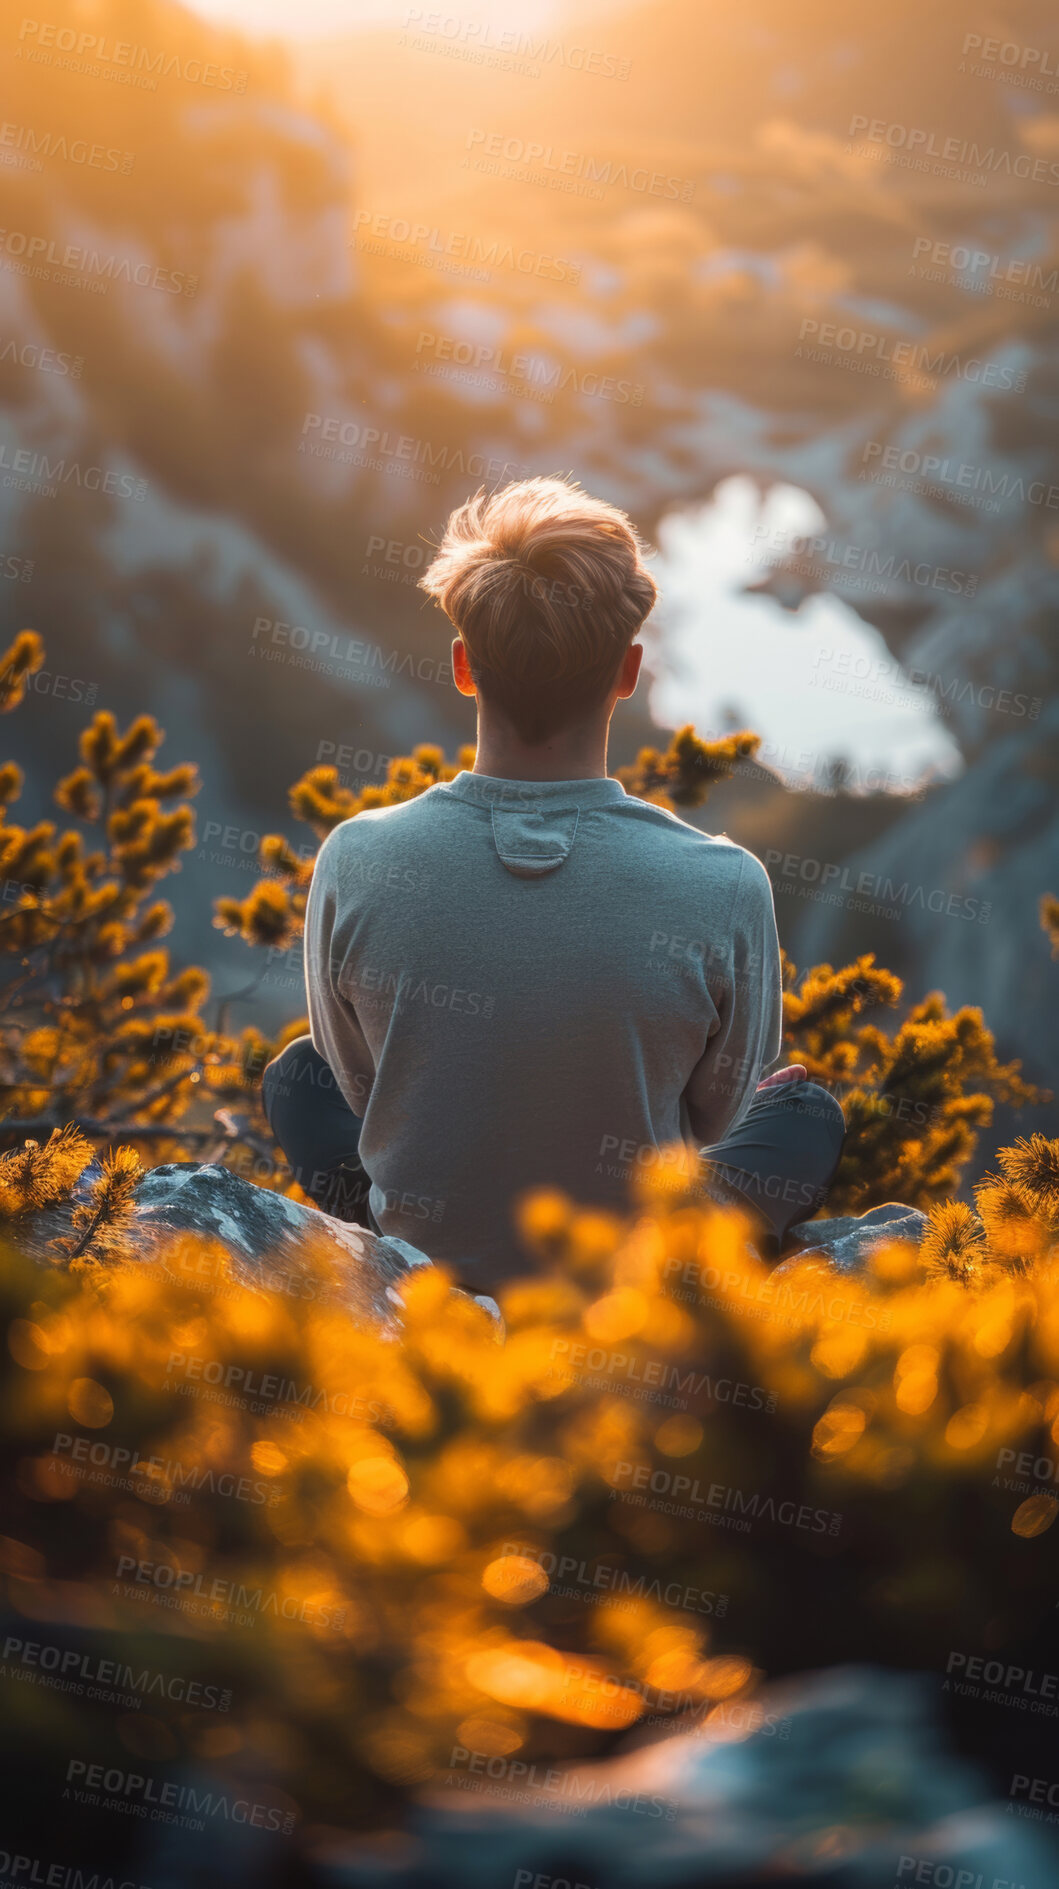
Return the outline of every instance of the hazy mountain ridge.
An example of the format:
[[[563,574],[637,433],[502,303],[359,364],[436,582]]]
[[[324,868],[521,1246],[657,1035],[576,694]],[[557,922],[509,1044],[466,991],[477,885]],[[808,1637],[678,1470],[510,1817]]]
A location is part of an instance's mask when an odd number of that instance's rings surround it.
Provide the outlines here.
[[[982,693],[1002,689],[1045,701],[1054,689],[1055,507],[1024,497],[1029,480],[1048,481],[1058,385],[1053,314],[986,269],[988,295],[938,258],[958,246],[1048,278],[1056,269],[1053,184],[1012,168],[1057,163],[1056,119],[1047,96],[958,71],[969,19],[950,1],[927,16],[907,3],[856,23],[822,3],[791,16],[771,0],[734,15],[673,4],[596,17],[581,37],[630,70],[626,81],[571,66],[575,25],[548,34],[537,77],[477,66],[375,29],[287,62],[165,4],[101,0],[94,29],[178,65],[150,91],[25,59],[13,34],[0,48],[0,71],[20,86],[19,163],[34,146],[39,169],[0,167],[5,228],[98,254],[106,295],[13,271],[10,240],[0,259],[0,332],[84,361],[76,377],[0,355],[8,462],[20,448],[79,468],[55,497],[4,487],[1,549],[36,562],[30,581],[0,584],[9,628],[33,620],[58,667],[87,680],[125,715],[149,703],[205,769],[210,819],[283,826],[286,784],[332,739],[378,754],[431,734],[466,736],[467,713],[438,681],[446,640],[414,589],[415,573],[450,504],[481,478],[568,467],[652,525],[671,506],[700,500],[731,471],[805,485],[827,514],[829,548],[807,560],[776,547],[772,588],[783,603],[831,586],[880,629],[905,663],[928,673],[972,763],[1018,729]],[[893,163],[872,121],[925,136],[987,164],[983,186]],[[975,767],[948,791],[955,877],[979,841]],[[1009,922],[1026,940],[1045,863],[1032,847]],[[998,511],[963,504],[962,468],[1011,482]],[[833,583],[851,547],[854,561],[892,572],[879,595]],[[1046,9],[1014,8],[1005,31],[1047,45]],[[997,992],[1001,1036],[1021,1040],[1018,978]],[[954,595],[901,572],[949,567],[974,580]],[[351,643],[380,648],[390,687],[355,660],[330,661]],[[45,699],[26,752],[59,729],[60,704]],[[929,865],[913,810],[902,842],[921,877]],[[950,946],[943,931],[921,947],[943,985]],[[900,472],[901,454],[949,467],[942,476]],[[69,157],[75,136],[107,153],[97,164]],[[814,937],[837,954],[836,932],[816,913]],[[188,78],[209,59],[230,84]],[[819,358],[829,326],[853,336]],[[199,902],[192,868],[181,903]]]

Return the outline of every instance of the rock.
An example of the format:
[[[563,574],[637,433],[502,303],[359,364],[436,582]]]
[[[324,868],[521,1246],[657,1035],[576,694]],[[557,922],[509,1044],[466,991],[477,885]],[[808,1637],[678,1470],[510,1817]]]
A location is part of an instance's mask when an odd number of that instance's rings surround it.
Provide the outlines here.
[[[351,1224],[246,1181],[225,1167],[173,1162],[150,1170],[136,1190],[137,1245],[142,1239],[144,1257],[150,1257],[164,1234],[176,1231],[196,1232],[222,1242],[231,1257],[234,1274],[248,1284],[291,1282],[306,1275],[306,1245],[326,1241],[343,1268],[343,1298],[356,1314],[389,1321],[400,1283],[414,1269],[432,1264],[429,1257],[406,1243]]]
[[[1045,1885],[1056,1880],[1056,1840],[1039,1825],[1016,1819],[967,1760],[954,1752],[937,1718],[937,1679],[872,1668],[833,1668],[776,1684],[759,1696],[760,1719],[750,1736],[723,1743],[701,1731],[679,1733],[597,1764],[565,1768],[538,1765],[536,1785],[498,1760],[495,1782],[455,1765],[450,1787],[423,1803],[408,1835],[361,1845],[334,1838],[308,1879],[324,1889],[494,1889],[566,1883],[600,1889],[751,1889],[786,1881],[811,1889],[894,1889],[906,1882]]]
[[[903,1203],[889,1202],[861,1215],[806,1222],[791,1229],[789,1239],[797,1250],[788,1254],[775,1271],[781,1273],[804,1258],[820,1259],[842,1273],[855,1273],[863,1269],[879,1246],[903,1239],[919,1246],[927,1223],[926,1214]]]
[[[847,892],[831,903],[812,899],[796,906],[777,881],[777,910],[781,931],[795,961],[803,965],[824,961],[840,965],[866,949],[908,981],[908,997],[941,989],[952,1009],[966,1003],[981,1007],[1003,1057],[1019,1055],[1030,1079],[1047,1085],[1059,1054],[1059,1012],[1056,968],[1037,913],[1042,893],[1055,889],[1059,828],[1055,783],[1055,757],[1059,740],[1059,701],[1051,700],[1036,719],[996,739],[966,774],[915,806],[883,834],[841,858]],[[1036,1126],[1050,1132],[1047,1109],[1020,1116],[1019,1133]]]
[[[338,1299],[360,1321],[394,1324],[400,1284],[415,1269],[432,1264],[429,1256],[404,1241],[361,1228],[249,1182],[223,1166],[190,1162],[164,1164],[148,1170],[135,1191],[134,1249],[142,1259],[153,1260],[172,1233],[194,1232],[225,1246],[234,1277],[246,1285],[305,1296],[298,1287],[311,1273],[308,1245],[333,1256],[338,1265]],[[776,1268],[778,1274],[796,1258],[812,1256],[847,1274],[860,1270],[881,1243],[897,1238],[920,1241],[925,1215],[900,1203],[889,1203],[862,1216],[807,1222],[791,1230],[790,1240],[797,1249]],[[72,1207],[85,1200],[101,1169],[95,1160],[84,1171],[70,1201],[40,1213],[19,1227],[19,1245],[36,1258],[54,1263],[59,1256],[55,1241],[70,1234]],[[500,1339],[504,1322],[495,1300],[483,1293],[474,1296],[494,1320]]]
[[[352,1225],[249,1182],[225,1167],[188,1162],[163,1164],[148,1171],[135,1191],[134,1249],[145,1260],[152,1260],[172,1233],[195,1232],[223,1244],[230,1258],[233,1276],[251,1287],[284,1290],[300,1297],[299,1282],[310,1279],[309,1246],[338,1262],[339,1299],[359,1321],[392,1323],[400,1284],[416,1268],[432,1264],[427,1256],[406,1243]],[[56,1261],[55,1239],[69,1233],[72,1207],[85,1197],[101,1169],[94,1160],[82,1175],[72,1201],[40,1214],[20,1228],[20,1245],[35,1258]],[[482,1301],[500,1318],[492,1300]]]
[[[314,1295],[319,1284],[306,1248],[332,1256],[338,1265],[337,1299],[360,1321],[394,1324],[400,1284],[416,1268],[433,1264],[429,1256],[404,1241],[361,1228],[249,1182],[223,1166],[190,1162],[164,1164],[148,1170],[135,1191],[135,1225],[131,1240],[139,1258],[153,1260],[173,1233],[193,1232],[223,1245],[229,1256],[233,1277],[249,1286],[307,1296],[298,1283],[311,1279]],[[920,1242],[926,1216],[902,1203],[889,1203],[861,1216],[806,1222],[791,1229],[790,1240],[795,1248],[775,1270],[781,1273],[796,1260],[811,1256],[846,1274],[860,1271],[880,1244],[897,1238]],[[84,1171],[70,1201],[44,1211],[19,1226],[19,1245],[33,1257],[53,1263],[60,1255],[54,1242],[70,1234],[72,1207],[85,1200],[101,1169],[95,1159]],[[503,1319],[495,1300],[484,1294],[473,1295],[496,1323],[498,1339],[503,1337]]]

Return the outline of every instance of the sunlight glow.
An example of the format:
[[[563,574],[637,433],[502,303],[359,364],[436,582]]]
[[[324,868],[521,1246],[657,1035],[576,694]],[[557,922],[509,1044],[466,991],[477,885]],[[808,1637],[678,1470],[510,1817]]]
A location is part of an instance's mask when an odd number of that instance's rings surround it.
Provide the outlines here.
[[[304,39],[353,36],[362,31],[391,28],[402,31],[422,24],[431,9],[405,0],[300,0],[296,6],[292,0],[190,0],[191,10],[214,25],[233,28],[259,38]],[[505,28],[526,31],[542,27],[557,16],[553,0],[475,0],[466,10],[467,20],[487,24],[500,31]]]

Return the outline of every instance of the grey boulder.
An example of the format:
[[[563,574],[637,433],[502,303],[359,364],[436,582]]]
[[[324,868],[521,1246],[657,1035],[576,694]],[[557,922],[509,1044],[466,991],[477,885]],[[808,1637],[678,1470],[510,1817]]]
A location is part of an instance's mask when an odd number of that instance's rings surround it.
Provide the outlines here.
[[[805,1222],[791,1229],[789,1240],[794,1249],[775,1270],[780,1274],[792,1264],[808,1257],[824,1262],[839,1272],[850,1274],[862,1271],[878,1248],[895,1241],[906,1241],[919,1247],[928,1219],[921,1211],[899,1202],[888,1202],[861,1215]]]

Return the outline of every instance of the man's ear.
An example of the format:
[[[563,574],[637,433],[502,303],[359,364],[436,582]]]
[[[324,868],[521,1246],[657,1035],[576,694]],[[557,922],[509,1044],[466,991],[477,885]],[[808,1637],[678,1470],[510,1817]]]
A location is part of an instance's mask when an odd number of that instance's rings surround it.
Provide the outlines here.
[[[452,664],[453,680],[458,691],[463,695],[473,697],[478,693],[471,669],[467,649],[461,638],[457,637],[452,642]]]
[[[619,674],[617,692],[618,699],[627,699],[634,693],[640,672],[644,652],[643,645],[635,643],[627,649]]]

